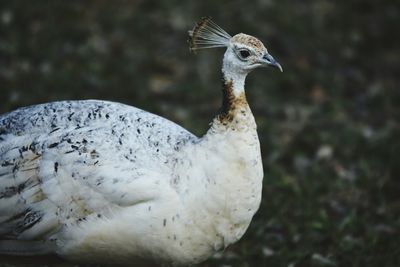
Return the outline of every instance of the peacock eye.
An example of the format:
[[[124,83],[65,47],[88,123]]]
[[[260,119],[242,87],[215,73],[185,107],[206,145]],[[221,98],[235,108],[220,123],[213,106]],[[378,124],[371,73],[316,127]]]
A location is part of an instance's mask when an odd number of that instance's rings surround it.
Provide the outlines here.
[[[241,58],[245,59],[250,56],[250,52],[247,50],[244,49],[239,51],[240,55]]]

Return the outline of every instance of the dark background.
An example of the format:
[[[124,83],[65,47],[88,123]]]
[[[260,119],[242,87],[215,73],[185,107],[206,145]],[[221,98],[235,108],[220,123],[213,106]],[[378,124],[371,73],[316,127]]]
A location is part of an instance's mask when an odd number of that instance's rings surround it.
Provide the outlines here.
[[[400,106],[400,56],[399,47],[400,9],[398,0],[296,1],[283,0],[189,1],[0,1],[0,113],[23,106],[64,99],[101,99],[119,101],[159,114],[180,124],[199,136],[204,134],[221,101],[220,88],[220,71],[223,49],[202,51],[194,55],[188,50],[187,32],[201,16],[210,16],[231,35],[242,32],[254,35],[264,41],[270,52],[283,66],[284,73],[271,69],[256,70],[247,80],[247,97],[257,120],[265,171],[263,199],[260,209],[243,239],[201,266],[370,266],[391,267],[400,266],[400,161]]]

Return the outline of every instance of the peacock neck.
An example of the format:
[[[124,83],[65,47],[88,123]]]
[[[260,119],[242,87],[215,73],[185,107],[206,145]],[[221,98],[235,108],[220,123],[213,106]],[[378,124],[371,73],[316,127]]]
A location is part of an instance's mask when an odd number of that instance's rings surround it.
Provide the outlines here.
[[[240,77],[223,72],[223,99],[221,111],[214,119],[207,133],[196,146],[194,146],[196,158],[205,159],[202,163],[204,167],[199,169],[206,170],[206,179],[202,177],[195,181],[195,187],[199,188],[198,195],[207,196],[192,218],[204,218],[209,216],[213,218],[211,222],[197,225],[202,231],[212,233],[211,239],[215,248],[222,248],[236,241],[243,235],[259,205],[261,198],[262,181],[263,173],[259,141],[257,134],[255,120],[246,100],[244,86],[245,76]],[[197,196],[191,201],[198,202]],[[232,203],[229,207],[225,203]]]
[[[235,77],[231,77],[223,72],[222,83],[222,93],[223,97],[222,100],[222,105],[219,116],[219,120],[232,120],[234,114],[239,106],[246,106],[247,102],[244,89],[244,79],[239,80]]]
[[[244,128],[256,128],[253,116],[246,99],[245,90],[244,88],[246,75],[245,73],[240,73],[230,72],[228,67],[224,65],[222,75],[222,92],[223,96],[221,109],[218,114],[214,119],[212,123],[211,132],[219,132],[224,131],[228,128],[232,130]]]

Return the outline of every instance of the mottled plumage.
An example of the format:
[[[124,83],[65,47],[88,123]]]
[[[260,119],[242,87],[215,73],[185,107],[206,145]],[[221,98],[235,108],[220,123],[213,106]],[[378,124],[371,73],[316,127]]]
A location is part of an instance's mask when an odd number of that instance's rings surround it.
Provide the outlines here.
[[[224,81],[224,104],[221,113],[215,117],[209,130],[203,137],[198,138],[183,128],[161,117],[130,106],[112,102],[93,100],[55,102],[23,108],[0,116],[0,254],[31,255],[54,253],[71,260],[92,262],[129,264],[133,259],[144,258],[175,265],[186,265],[201,262],[217,251],[236,241],[243,235],[260,203],[263,174],[260,151],[255,122],[244,93],[244,80],[250,70],[262,64],[279,66],[275,61],[265,60],[268,55],[263,45],[252,36],[247,44],[242,35],[237,43],[234,36],[227,46],[223,65]],[[238,48],[257,51],[249,61],[238,57]]]

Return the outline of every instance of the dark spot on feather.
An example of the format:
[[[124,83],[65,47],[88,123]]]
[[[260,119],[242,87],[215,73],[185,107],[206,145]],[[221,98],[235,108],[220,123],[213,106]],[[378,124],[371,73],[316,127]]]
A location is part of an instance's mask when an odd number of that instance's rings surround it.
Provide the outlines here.
[[[6,160],[2,162],[4,163],[1,164],[2,167],[9,166],[13,165],[14,164],[10,162]]]
[[[43,214],[36,211],[33,211],[28,209],[28,210],[25,211],[23,215],[24,215],[23,220],[20,221],[17,225],[13,232],[17,235],[30,228],[37,223],[41,221]]]
[[[99,153],[95,150],[92,150],[90,153],[91,158],[94,159],[99,157]]]
[[[7,132],[5,128],[0,128],[0,135],[7,134]]]
[[[86,221],[86,217],[80,217],[82,218],[78,218],[78,222]],[[87,212],[87,210],[84,211]]]
[[[71,145],[71,148],[75,150],[78,150],[79,148],[79,147],[75,145]]]
[[[59,164],[60,163],[56,162],[54,164],[54,170],[57,174],[58,171],[58,168]]]
[[[18,164],[15,164],[12,170],[13,173],[15,173],[19,168]]]
[[[15,195],[16,194],[22,192],[22,191],[25,187],[25,183],[23,183],[18,186],[19,187],[12,186],[10,187],[6,187],[0,194],[0,199],[4,198],[8,198]]]
[[[51,143],[53,144],[48,145],[48,148],[52,148],[57,147],[59,143],[57,142],[55,143]]]
[[[21,158],[23,158],[23,150],[21,149],[17,150],[19,151],[20,157]]]
[[[70,122],[71,120],[71,119],[74,114],[74,112],[72,112],[72,114],[71,112],[67,118]]]
[[[50,134],[59,130],[61,128],[57,127],[59,128],[56,128],[51,131],[50,130]]]
[[[165,218],[163,221],[163,225],[165,228],[167,220]]]

